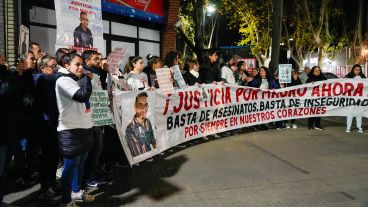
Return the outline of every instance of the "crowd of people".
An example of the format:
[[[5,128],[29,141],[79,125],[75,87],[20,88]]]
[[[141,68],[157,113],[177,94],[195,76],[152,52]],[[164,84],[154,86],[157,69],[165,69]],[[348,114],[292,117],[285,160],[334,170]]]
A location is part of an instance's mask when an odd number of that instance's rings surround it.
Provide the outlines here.
[[[118,160],[117,156],[124,156],[121,152],[115,153],[120,142],[114,129],[108,126],[93,126],[89,99],[93,90],[107,90],[108,63],[98,51],[88,50],[79,55],[75,50],[60,47],[56,52],[54,57],[43,53],[39,44],[31,42],[27,58],[19,61],[15,70],[11,70],[5,63],[4,57],[0,54],[0,108],[2,137],[0,141],[0,198],[2,203],[10,163],[13,159],[16,174],[12,176],[16,184],[25,185],[39,181],[42,185],[38,195],[39,199],[52,201],[61,199],[61,206],[73,207],[77,206],[76,202],[92,202],[96,198],[85,190],[90,187],[98,188],[109,182],[109,166],[114,161]],[[159,88],[157,77],[155,70],[159,68],[179,67],[185,82],[190,86],[198,86],[202,84],[227,84],[253,87],[263,89],[275,89],[326,80],[319,66],[315,66],[310,70],[307,66],[301,74],[296,70],[292,70],[292,81],[288,84],[283,84],[278,81],[277,75],[271,74],[268,68],[263,66],[259,68],[250,68],[245,61],[235,61],[233,56],[226,54],[222,55],[222,61],[219,65],[219,53],[215,50],[209,51],[201,65],[196,59],[181,60],[179,54],[171,50],[164,59],[157,56],[147,55],[147,66],[145,66],[144,59],[138,55],[130,57],[119,77],[124,78],[129,85],[131,90],[154,90]],[[255,130],[291,128],[298,128],[294,120],[289,120],[255,126]],[[347,133],[351,131],[352,119],[356,117],[358,132],[363,133],[361,115],[358,111],[347,116]],[[346,77],[358,79],[365,78],[360,65],[354,65],[351,71]],[[320,117],[308,118],[308,129],[323,130]],[[62,170],[61,180],[56,179],[58,168]],[[173,86],[177,86],[176,77],[172,77]],[[12,206],[3,202],[1,206]]]

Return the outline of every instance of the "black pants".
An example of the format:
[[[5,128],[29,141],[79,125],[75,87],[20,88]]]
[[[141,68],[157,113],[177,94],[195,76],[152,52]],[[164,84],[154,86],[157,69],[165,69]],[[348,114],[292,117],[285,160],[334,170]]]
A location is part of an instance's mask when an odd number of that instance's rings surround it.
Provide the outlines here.
[[[102,126],[95,126],[91,129],[93,129],[93,135],[94,143],[92,149],[89,151],[87,159],[85,163],[84,178],[84,182],[91,182],[96,180],[97,178],[97,168],[100,161],[100,159],[103,147],[103,141],[104,133],[103,131],[104,127]]]
[[[45,121],[40,124],[40,133],[41,156],[40,171],[40,175],[41,189],[46,190],[53,185],[56,180],[56,173],[58,165],[59,157],[58,149],[57,132],[56,126],[52,126],[47,124]]]
[[[308,129],[310,129],[314,127],[318,127],[319,129],[321,126],[321,122],[320,124],[321,118],[322,117],[310,117],[312,118],[308,118]]]

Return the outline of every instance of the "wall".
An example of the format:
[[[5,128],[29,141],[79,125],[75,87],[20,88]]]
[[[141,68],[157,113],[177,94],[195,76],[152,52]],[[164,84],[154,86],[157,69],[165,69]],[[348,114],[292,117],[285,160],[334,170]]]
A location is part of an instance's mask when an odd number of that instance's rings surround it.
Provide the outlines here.
[[[167,24],[164,30],[163,29],[162,46],[161,54],[163,57],[171,50],[177,51],[176,50],[176,32],[174,26],[174,25],[178,19],[180,0],[169,0],[169,3],[167,11]]]

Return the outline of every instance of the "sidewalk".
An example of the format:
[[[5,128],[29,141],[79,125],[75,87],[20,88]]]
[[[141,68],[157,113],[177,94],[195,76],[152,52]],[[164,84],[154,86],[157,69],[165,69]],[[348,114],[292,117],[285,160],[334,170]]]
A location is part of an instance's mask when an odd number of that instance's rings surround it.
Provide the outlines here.
[[[251,132],[246,128],[242,134],[219,139],[199,140],[186,143],[184,147],[176,147],[161,156],[157,156],[151,161],[146,161],[133,168],[120,168],[114,183],[101,191],[96,202],[82,206],[114,207],[119,206],[146,207],[158,206],[163,207],[172,207],[241,206],[257,207],[274,206],[287,207],[308,206],[315,207],[324,206],[339,207],[368,206],[368,127],[365,126],[366,131],[364,135],[356,132],[345,134],[344,118],[330,118],[322,119],[322,125],[326,127],[325,131],[307,130],[305,126],[300,125],[298,129],[271,130],[258,132]],[[28,196],[30,190],[26,193],[10,194],[5,197],[5,201],[15,201]],[[21,206],[41,206],[27,202]],[[307,120],[302,120],[296,123],[305,124]],[[366,118],[363,122],[367,123]]]

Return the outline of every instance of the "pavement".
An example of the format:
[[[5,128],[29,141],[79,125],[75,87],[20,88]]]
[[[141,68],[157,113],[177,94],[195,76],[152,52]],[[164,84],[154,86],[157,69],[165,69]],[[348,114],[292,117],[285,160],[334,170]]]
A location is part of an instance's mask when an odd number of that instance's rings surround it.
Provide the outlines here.
[[[271,130],[254,132],[249,129],[244,129],[229,136],[217,139],[213,138],[206,140],[200,139],[183,144],[138,165],[133,167],[120,167],[114,176],[115,181],[108,186],[91,193],[97,194],[97,200],[89,204],[84,204],[80,206],[113,207],[121,206],[138,207],[218,207],[228,206],[235,207],[329,207],[368,207],[368,119],[363,119],[366,131],[363,135],[354,130],[349,134],[345,133],[345,118],[339,117],[322,118],[322,124],[326,129],[322,131],[305,129],[306,120],[297,120],[298,129]],[[39,184],[23,191],[11,193],[5,196],[5,201],[24,206],[50,206],[40,203],[35,197]]]

